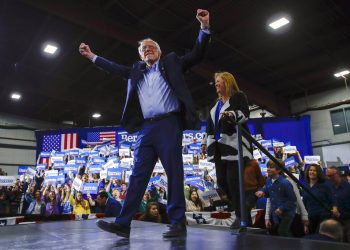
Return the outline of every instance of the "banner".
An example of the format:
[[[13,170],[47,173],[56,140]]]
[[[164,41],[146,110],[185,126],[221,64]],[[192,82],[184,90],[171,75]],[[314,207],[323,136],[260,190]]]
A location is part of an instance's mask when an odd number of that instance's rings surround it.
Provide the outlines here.
[[[94,157],[93,156],[92,161],[94,164],[105,163],[105,158],[101,157]]]
[[[27,173],[28,169],[28,166],[18,166],[18,174],[19,176]]]
[[[53,168],[56,169],[64,169],[66,165],[67,164],[63,161],[55,161],[54,165],[53,163]]]
[[[319,164],[320,160],[320,156],[314,155],[316,156],[304,156],[304,160],[305,164]]]
[[[45,178],[47,178],[49,176],[57,176],[58,174],[58,170],[49,170],[45,171]]]
[[[296,164],[297,166],[297,163],[294,158],[293,156],[288,158],[284,161],[285,163],[285,168],[290,168],[295,166]]]
[[[0,186],[13,186],[16,182],[16,177],[14,176],[0,176]]]
[[[92,194],[97,194],[98,192],[98,183],[84,183],[82,187],[82,193],[85,194],[89,193]]]
[[[193,164],[193,154],[183,154],[182,156],[184,165],[186,163]]]
[[[36,166],[36,170],[40,170],[38,171],[42,170],[45,170],[46,168],[46,164],[37,164]]]
[[[93,174],[96,173],[100,173],[101,169],[102,171],[102,166],[99,164],[93,164],[95,165],[90,165],[89,168],[89,173]]]
[[[82,181],[83,180],[81,180],[76,177],[73,182],[72,185],[73,188],[78,191],[81,191],[82,183],[83,185]]]
[[[283,153],[288,154],[292,154],[296,153],[297,150],[296,146],[287,146],[283,147]]]
[[[189,175],[193,175],[194,169],[195,168],[191,165],[185,165],[183,166],[184,170],[184,174]]]
[[[67,164],[64,168],[64,173],[73,172],[71,173],[76,174],[78,170],[78,165],[72,164]]]
[[[57,161],[63,161],[63,156],[52,156],[51,158],[51,162],[54,163]]]
[[[201,159],[203,160],[199,160],[199,166],[198,164],[199,169],[204,169],[206,168],[207,170],[211,170],[215,168],[215,164],[211,162],[208,162],[207,159]]]
[[[86,163],[86,159],[85,159],[81,157],[80,157],[76,159],[76,164],[83,165],[87,164]]]
[[[202,181],[202,177],[200,176],[193,176],[195,177],[191,176],[189,176],[185,178],[185,183],[188,184],[191,182],[196,182],[200,181],[200,182]]]
[[[209,202],[210,199],[214,200],[212,201],[220,200],[221,200],[221,199],[216,190],[214,189],[212,190],[206,191],[202,193],[197,194],[206,202]]]
[[[46,185],[50,184],[52,185],[56,185],[57,181],[57,176],[53,176],[53,175],[51,176],[46,176],[44,180],[44,184]]]
[[[107,179],[115,179],[122,180],[123,169],[117,168],[109,168],[107,171]]]

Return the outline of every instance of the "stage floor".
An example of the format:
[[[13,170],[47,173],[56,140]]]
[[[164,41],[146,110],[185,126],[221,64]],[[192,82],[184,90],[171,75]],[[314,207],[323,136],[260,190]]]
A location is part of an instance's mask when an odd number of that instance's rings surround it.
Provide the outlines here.
[[[197,249],[201,250],[208,249],[212,250],[217,249],[223,250],[227,249],[252,250],[259,250],[264,249],[275,250],[287,249],[294,250],[311,249],[324,250],[328,249],[345,250],[350,250],[349,244],[332,243],[261,235],[248,233],[242,234],[234,234],[226,228],[220,228],[201,226],[188,226],[188,237],[169,240],[162,239],[162,232],[168,228],[163,224],[150,223],[138,221],[133,221],[132,226],[131,236],[129,240],[121,238],[113,234],[108,233],[101,230],[95,225],[96,220],[86,220],[84,221],[70,221],[50,222],[0,227],[0,249],[4,249],[8,250],[13,249],[62,249],[66,250],[77,249],[152,249],[156,250],[171,249]],[[108,221],[114,221],[110,217]]]

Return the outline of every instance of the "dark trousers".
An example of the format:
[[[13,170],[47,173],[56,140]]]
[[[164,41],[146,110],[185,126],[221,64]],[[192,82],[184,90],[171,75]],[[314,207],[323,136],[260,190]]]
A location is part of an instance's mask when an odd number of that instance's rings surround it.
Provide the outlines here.
[[[225,191],[225,192],[232,203],[237,217],[241,217],[240,205],[239,182],[239,178],[238,161],[229,161],[221,160],[221,154],[218,146],[216,146],[215,155],[214,157],[215,163],[217,182],[218,187]]]
[[[171,116],[155,122],[145,122],[139,133],[135,146],[134,159],[134,168],[129,180],[129,184],[126,197],[120,215],[116,218],[116,222],[125,225],[130,225],[132,218],[138,209],[152,173],[156,162],[159,156],[168,178],[168,196],[167,211],[171,224],[178,223],[183,223],[185,220],[185,212],[186,208],[184,196],[184,185],[183,180],[184,176],[182,156],[182,129],[180,117],[176,115]]]

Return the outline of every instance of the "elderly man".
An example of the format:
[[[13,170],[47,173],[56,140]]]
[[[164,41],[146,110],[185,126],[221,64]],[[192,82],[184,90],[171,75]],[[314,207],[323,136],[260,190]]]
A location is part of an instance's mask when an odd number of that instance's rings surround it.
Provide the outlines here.
[[[159,157],[165,169],[168,179],[168,198],[167,211],[171,224],[168,231],[163,234],[164,237],[174,237],[186,235],[185,216],[186,207],[183,192],[183,166],[181,149],[182,131],[188,129],[200,129],[200,121],[196,112],[190,92],[184,80],[184,72],[197,63],[202,59],[210,39],[209,22],[209,12],[198,8],[196,16],[201,25],[201,29],[192,50],[183,56],[179,56],[172,52],[161,58],[161,51],[158,43],[149,38],[142,40],[139,44],[138,52],[142,61],[135,62],[131,68],[107,60],[94,54],[86,44],[82,43],[79,48],[80,53],[104,70],[114,73],[128,80],[126,102],[123,113],[121,124],[130,134],[139,131],[134,153],[134,169],[129,181],[128,191],[120,215],[116,218],[115,223],[108,223],[104,221],[98,221],[97,225],[102,229],[111,233],[115,233],[119,236],[129,238],[131,221],[133,216],[138,209],[149,180],[156,162]]]

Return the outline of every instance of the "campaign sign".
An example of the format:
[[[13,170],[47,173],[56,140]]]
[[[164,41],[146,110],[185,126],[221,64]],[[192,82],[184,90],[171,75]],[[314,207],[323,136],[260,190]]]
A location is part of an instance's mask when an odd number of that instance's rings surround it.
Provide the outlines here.
[[[97,194],[98,192],[98,183],[84,183],[82,187],[82,193],[85,194],[89,193],[92,194]]]
[[[159,160],[156,164],[154,169],[153,172],[158,173],[164,173],[165,171],[161,162]]]
[[[107,170],[101,170],[100,173],[100,179],[107,179]]]
[[[273,140],[273,147],[283,147],[284,146],[284,142],[276,141],[278,140]]]
[[[32,168],[29,167],[27,171],[27,174],[31,176],[35,176],[36,172],[36,170]]]
[[[157,185],[160,187],[164,187],[162,188],[167,189],[168,183],[167,177],[165,176],[161,176],[158,182],[157,181]]]
[[[58,170],[47,170],[46,172],[45,170],[45,175],[46,177],[51,176],[57,176],[58,174]]]
[[[97,151],[90,151],[89,154],[90,157],[94,157],[99,156],[99,152]]]
[[[286,146],[284,147],[283,148],[283,153],[288,154],[292,154],[296,153],[296,146]]]
[[[152,184],[153,184],[157,183],[160,179],[162,177],[158,176],[157,176],[150,178],[148,185],[149,188]]]
[[[183,161],[183,163],[188,163],[192,164],[193,162],[193,154],[184,154],[182,155]]]
[[[214,168],[213,170],[208,173],[208,174],[212,179],[216,181],[216,171]]]
[[[204,186],[202,182],[203,181],[192,181],[188,183],[190,185],[198,188],[199,190],[204,191]]]
[[[214,200],[212,201],[220,200],[221,200],[221,199],[216,190],[214,189],[215,190],[210,190],[199,194],[199,195],[205,202],[209,202],[210,199]]]
[[[46,176],[44,182],[45,185],[52,184],[50,185],[55,185],[57,182],[57,176]]]
[[[40,155],[41,158],[49,158],[51,154],[51,152],[41,152]]]
[[[64,169],[64,168],[66,165],[67,164],[63,161],[57,161],[53,164],[53,168],[56,169]]]
[[[94,164],[105,163],[105,158],[101,157],[94,157],[93,156],[92,161]]]
[[[259,141],[262,147],[267,148],[271,148],[272,147],[272,143],[271,140],[263,140]]]
[[[124,158],[120,160],[120,167],[128,169],[132,168],[131,167],[134,163],[134,159],[132,158]]]
[[[102,166],[98,164],[92,164],[94,165],[90,165],[89,168],[89,173],[93,174],[96,173],[100,173],[101,169],[102,171]]]
[[[129,183],[129,179],[132,173],[132,172],[130,169],[129,171],[125,171],[125,180],[123,180],[127,183]]]
[[[204,169],[206,168],[207,170],[211,170],[215,168],[215,164],[211,162],[208,162],[207,159],[201,159],[203,160],[199,160],[199,166],[198,164],[199,169]]]
[[[64,173],[73,172],[71,173],[76,174],[78,170],[78,165],[74,164],[67,164],[64,168]]]
[[[61,183],[61,184],[65,183],[65,178],[64,174],[59,174],[57,177],[57,183]]]
[[[27,173],[28,169],[28,166],[18,166],[18,175],[22,175]]]
[[[60,152],[58,151],[53,154],[58,157],[62,157],[62,159],[65,155],[65,152]]]
[[[184,174],[188,175],[192,175],[193,173],[194,168],[193,167],[192,165],[185,165],[183,166],[184,170]]]
[[[46,164],[37,164],[36,166],[36,170],[45,170],[46,168]]]
[[[87,164],[86,163],[86,160],[84,158],[80,157],[76,159],[76,164],[83,165]]]
[[[119,148],[119,155],[122,156],[130,156],[130,148]]]
[[[79,156],[82,158],[87,157],[89,156],[89,152],[88,151],[85,151],[81,152]]]
[[[72,156],[79,156],[79,149],[70,149],[69,151],[69,155]]]
[[[199,143],[192,143],[187,146],[188,148],[188,153],[191,154],[200,154],[201,152],[201,144]]]
[[[109,168],[107,171],[107,179],[115,179],[122,180],[122,178],[123,170],[118,168]]]
[[[63,161],[63,157],[61,156],[52,156],[51,158],[51,162],[55,163],[57,161]]]
[[[257,149],[253,151],[253,158],[257,160],[262,158],[262,157],[259,150]]]
[[[119,150],[118,147],[114,147],[110,148],[110,154],[117,154]]]
[[[14,185],[16,181],[16,177],[14,176],[0,176],[0,186],[10,186]]]
[[[197,176],[193,177],[194,176],[190,177],[186,177],[185,179],[185,183],[188,184],[190,183],[188,182],[195,182],[200,181],[200,183],[202,179],[201,176]]]
[[[304,160],[305,164],[319,164],[320,158],[321,157],[316,155],[314,156],[304,156]]]
[[[136,142],[138,134],[138,132],[136,133],[130,134],[125,131],[120,131],[122,132],[118,132],[118,141],[121,145],[121,146],[125,147],[130,148],[130,146]]]
[[[81,180],[76,177],[73,182],[72,185],[73,188],[78,191],[81,191],[82,183],[83,185],[82,181],[83,180]]]
[[[284,161],[285,163],[285,167],[288,168],[294,167],[296,164],[297,166],[297,164],[293,156],[288,158]]]

